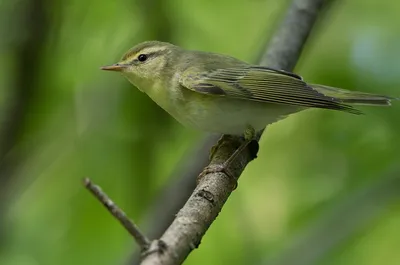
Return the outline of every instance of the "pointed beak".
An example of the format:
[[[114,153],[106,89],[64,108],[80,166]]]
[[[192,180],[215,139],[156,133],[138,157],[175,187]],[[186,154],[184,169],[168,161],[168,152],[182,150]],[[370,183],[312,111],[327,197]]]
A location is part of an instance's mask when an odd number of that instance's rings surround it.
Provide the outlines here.
[[[129,66],[122,64],[117,64],[119,63],[107,66],[103,66],[99,69],[103,70],[112,71],[116,71],[120,72],[124,70],[124,69],[128,67]]]

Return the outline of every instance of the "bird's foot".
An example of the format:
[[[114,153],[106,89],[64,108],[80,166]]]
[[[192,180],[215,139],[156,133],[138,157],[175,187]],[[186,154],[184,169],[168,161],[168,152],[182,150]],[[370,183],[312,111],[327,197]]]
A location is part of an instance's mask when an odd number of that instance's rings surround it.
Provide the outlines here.
[[[202,178],[208,174],[213,173],[223,173],[227,176],[229,180],[232,185],[232,190],[234,190],[236,189],[238,185],[237,180],[229,171],[228,169],[228,165],[225,163],[221,164],[214,164],[210,165],[203,169],[203,170],[198,176],[196,181],[197,185],[199,184]]]
[[[229,135],[222,135],[219,139],[216,144],[212,146],[211,150],[210,151],[209,158],[210,162],[214,156],[216,152],[223,143],[224,142],[229,140],[233,137]]]

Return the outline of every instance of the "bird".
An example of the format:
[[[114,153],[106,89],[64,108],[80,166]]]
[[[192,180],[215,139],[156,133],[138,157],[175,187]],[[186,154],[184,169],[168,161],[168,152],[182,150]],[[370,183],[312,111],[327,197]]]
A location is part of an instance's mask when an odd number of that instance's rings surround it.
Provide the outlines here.
[[[340,111],[358,115],[363,113],[352,105],[360,105],[389,106],[395,98],[387,96],[354,91],[323,85],[307,83],[300,75],[283,70],[248,63],[230,56],[223,54],[185,49],[170,43],[157,41],[147,41],[135,45],[124,54],[119,62],[101,67],[102,70],[115,71],[121,73],[126,79],[140,90],[145,93],[157,104],[183,125],[198,130],[213,133],[242,136],[245,141],[225,163],[211,169],[207,169],[205,173],[214,172],[226,172],[227,168],[240,152],[244,150],[255,137],[256,133],[269,125],[297,112],[312,108]],[[211,152],[215,152],[215,146]]]

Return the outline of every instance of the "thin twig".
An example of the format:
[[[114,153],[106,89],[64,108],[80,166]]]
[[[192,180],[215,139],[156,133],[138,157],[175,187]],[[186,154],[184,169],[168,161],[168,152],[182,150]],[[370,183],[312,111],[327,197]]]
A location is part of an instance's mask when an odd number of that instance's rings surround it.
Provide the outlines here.
[[[149,239],[142,233],[134,222],[129,219],[126,215],[107,195],[107,194],[102,191],[100,187],[92,183],[89,178],[85,178],[83,181],[86,188],[103,204],[106,208],[124,227],[133,237],[138,245],[140,246],[142,252],[147,251],[151,243]]]

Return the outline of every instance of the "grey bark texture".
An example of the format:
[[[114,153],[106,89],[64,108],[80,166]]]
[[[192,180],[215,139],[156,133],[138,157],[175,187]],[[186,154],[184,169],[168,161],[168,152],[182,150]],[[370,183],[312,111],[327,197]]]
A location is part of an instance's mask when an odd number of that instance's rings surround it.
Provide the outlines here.
[[[153,241],[149,249],[142,258],[141,264],[148,265],[159,265],[180,264],[184,261],[191,251],[198,247],[203,236],[206,232],[221,210],[232,191],[231,180],[223,173],[211,173],[204,176],[187,201],[177,214],[171,225],[169,226],[160,239]],[[301,53],[301,51],[309,35],[321,9],[324,4],[330,1],[322,0],[294,0],[290,6],[282,24],[273,37],[264,55],[260,61],[260,65],[263,65],[289,71],[293,69]],[[226,161],[241,143],[239,138],[234,137],[230,137],[226,141],[222,142],[212,159],[211,164],[221,164]],[[228,170],[237,180],[246,166],[251,160],[250,152],[242,152]],[[258,135],[261,137],[262,132]]]

